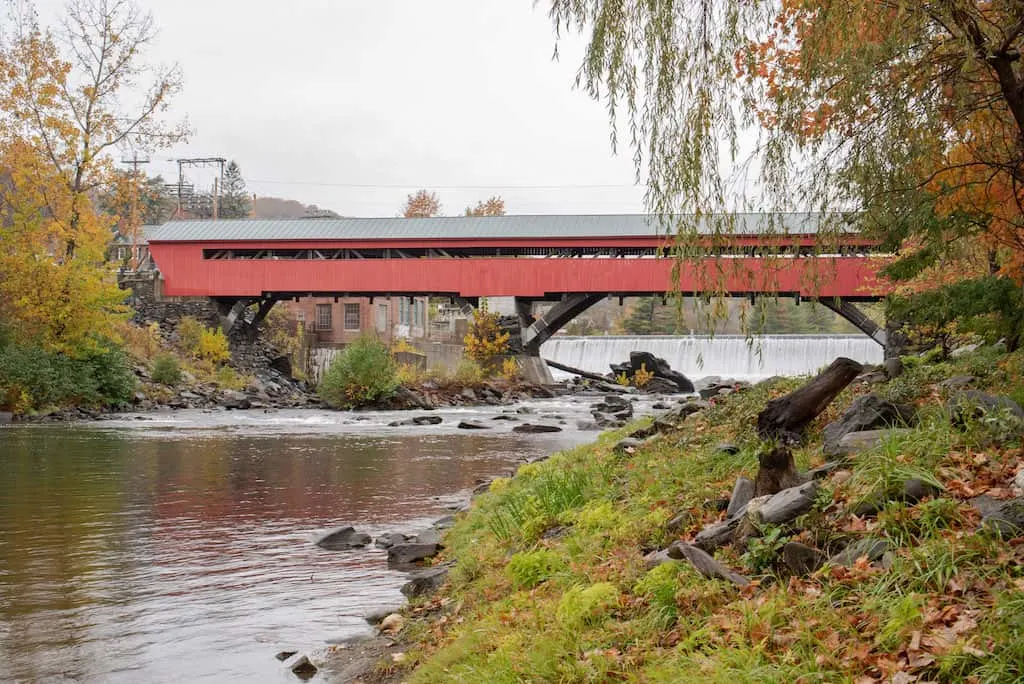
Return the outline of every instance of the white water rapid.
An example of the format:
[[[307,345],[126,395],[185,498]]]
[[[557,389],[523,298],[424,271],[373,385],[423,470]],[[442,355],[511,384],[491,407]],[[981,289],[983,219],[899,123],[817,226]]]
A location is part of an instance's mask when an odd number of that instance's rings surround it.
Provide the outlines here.
[[[631,351],[647,351],[668,361],[671,367],[692,379],[710,376],[741,380],[755,380],[775,375],[792,376],[812,374],[841,355],[863,363],[880,363],[883,359],[883,348],[866,335],[845,336],[829,335],[767,335],[749,340],[742,336],[719,335],[712,338],[704,336],[595,336],[583,337],[555,336],[541,347],[541,357],[580,369],[603,374],[610,373],[610,364],[627,362]],[[569,377],[564,373],[551,369],[556,378]]]

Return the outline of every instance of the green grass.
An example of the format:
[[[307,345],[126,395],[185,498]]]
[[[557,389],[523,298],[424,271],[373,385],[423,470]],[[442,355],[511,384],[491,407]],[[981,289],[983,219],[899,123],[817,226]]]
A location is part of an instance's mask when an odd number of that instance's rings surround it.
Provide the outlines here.
[[[975,425],[962,432],[951,427],[938,382],[953,374],[985,372],[983,389],[1004,394],[1023,385],[1024,354],[994,356],[987,352],[961,359],[912,364],[898,385],[846,389],[810,431],[810,443],[794,454],[802,468],[823,463],[819,431],[857,396],[873,389],[918,404],[920,425],[851,460],[849,480],[824,480],[814,510],[789,527],[767,528],[746,549],[724,548],[715,553],[720,561],[758,581],[747,590],[704,578],[683,561],[645,570],[643,555],[680,537],[687,539],[719,515],[712,503],[728,496],[737,475],[754,476],[761,442],[753,430],[756,415],[769,399],[794,389],[801,381],[784,380],[729,397],[629,456],[611,450],[630,427],[602,435],[597,442],[522,468],[514,478],[496,481],[446,536],[446,557],[457,561],[444,596],[420,600],[403,682],[852,682],[863,676],[884,680],[901,669],[928,681],[1024,682],[1024,547],[976,530],[978,517],[965,501],[965,486],[994,486],[1014,473],[1021,444],[990,430],[982,440]],[[807,578],[781,575],[774,556],[784,540],[793,538],[831,553],[861,536],[882,537],[890,542],[889,567],[825,568]],[[891,500],[874,519],[860,520],[848,513],[855,501],[878,492],[895,493],[910,476],[938,486],[942,494],[915,504]],[[677,534],[667,531],[666,521],[685,512],[692,521]],[[714,447],[724,440],[740,445],[739,454],[723,454]],[[927,658],[907,661],[914,640]],[[443,603],[457,612],[435,610]]]

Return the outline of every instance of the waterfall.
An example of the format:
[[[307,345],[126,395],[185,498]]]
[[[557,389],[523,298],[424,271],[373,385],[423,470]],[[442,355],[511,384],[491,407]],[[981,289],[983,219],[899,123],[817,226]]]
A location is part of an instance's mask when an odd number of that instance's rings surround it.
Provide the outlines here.
[[[809,375],[841,356],[863,363],[880,363],[883,359],[883,348],[866,335],[845,336],[835,335],[766,335],[749,340],[742,336],[719,335],[712,338],[701,336],[627,336],[553,337],[540,348],[542,357],[580,369],[603,374],[610,372],[610,364],[628,361],[630,351],[647,351],[668,361],[672,368],[692,379],[711,376],[733,379],[754,380],[776,375],[788,376]],[[553,370],[558,379],[568,375]]]

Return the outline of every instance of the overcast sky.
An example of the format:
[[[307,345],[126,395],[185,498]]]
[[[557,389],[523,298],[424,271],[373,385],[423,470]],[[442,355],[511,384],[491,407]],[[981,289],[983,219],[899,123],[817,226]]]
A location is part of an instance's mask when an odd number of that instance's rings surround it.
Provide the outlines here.
[[[252,193],[300,200],[352,216],[396,215],[406,195],[420,187],[436,189],[448,214],[460,213],[466,206],[495,193],[504,197],[509,213],[633,213],[642,211],[643,188],[636,188],[630,151],[612,155],[605,108],[572,87],[584,43],[578,38],[562,42],[560,62],[551,60],[555,41],[545,1],[534,7],[531,0],[291,0],[139,0],[154,16],[161,33],[151,61],[181,64],[186,88],[173,104],[176,112],[187,116],[195,132],[188,144],[156,155],[146,171],[176,178],[176,157],[221,156],[238,161]],[[38,0],[44,23],[63,7],[61,0]],[[210,182],[210,177],[192,173],[197,186]]]

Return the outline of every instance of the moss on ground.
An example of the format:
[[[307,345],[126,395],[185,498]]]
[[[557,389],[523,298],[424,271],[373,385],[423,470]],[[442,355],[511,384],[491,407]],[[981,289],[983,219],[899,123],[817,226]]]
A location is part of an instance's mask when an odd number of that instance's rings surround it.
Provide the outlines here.
[[[704,578],[683,561],[645,570],[644,553],[692,535],[721,516],[715,502],[728,497],[737,475],[754,476],[762,443],[754,432],[755,417],[768,400],[800,386],[800,380],[778,380],[716,400],[712,408],[688,418],[676,432],[662,434],[631,455],[612,449],[628,429],[603,434],[596,442],[523,467],[514,478],[496,481],[447,535],[444,559],[457,561],[443,593],[410,605],[409,649],[401,665],[383,669],[408,682],[832,682],[931,681],[1024,682],[1024,544],[978,531],[979,515],[966,500],[982,492],[1005,497],[1021,459],[1020,433],[1004,419],[979,420],[958,431],[951,426],[940,381],[957,374],[971,373],[985,391],[1023,398],[1024,355],[984,351],[956,360],[909,364],[905,375],[884,385],[849,387],[811,427],[808,443],[794,454],[801,468],[822,464],[821,429],[857,396],[871,391],[918,406],[920,425],[853,459],[848,474],[824,479],[813,510],[789,527],[767,529],[744,552],[732,547],[718,550],[718,560],[756,580],[746,589]],[[807,577],[788,577],[774,558],[783,541],[798,540],[828,552],[865,535],[887,539],[894,549],[886,569],[861,561],[850,567],[828,566]],[[941,485],[941,494],[916,504],[889,502],[875,518],[857,518],[849,512],[858,499],[914,476]],[[665,522],[683,513],[688,516],[683,528],[669,532]],[[739,453],[724,453],[715,447],[723,441],[739,445]]]

